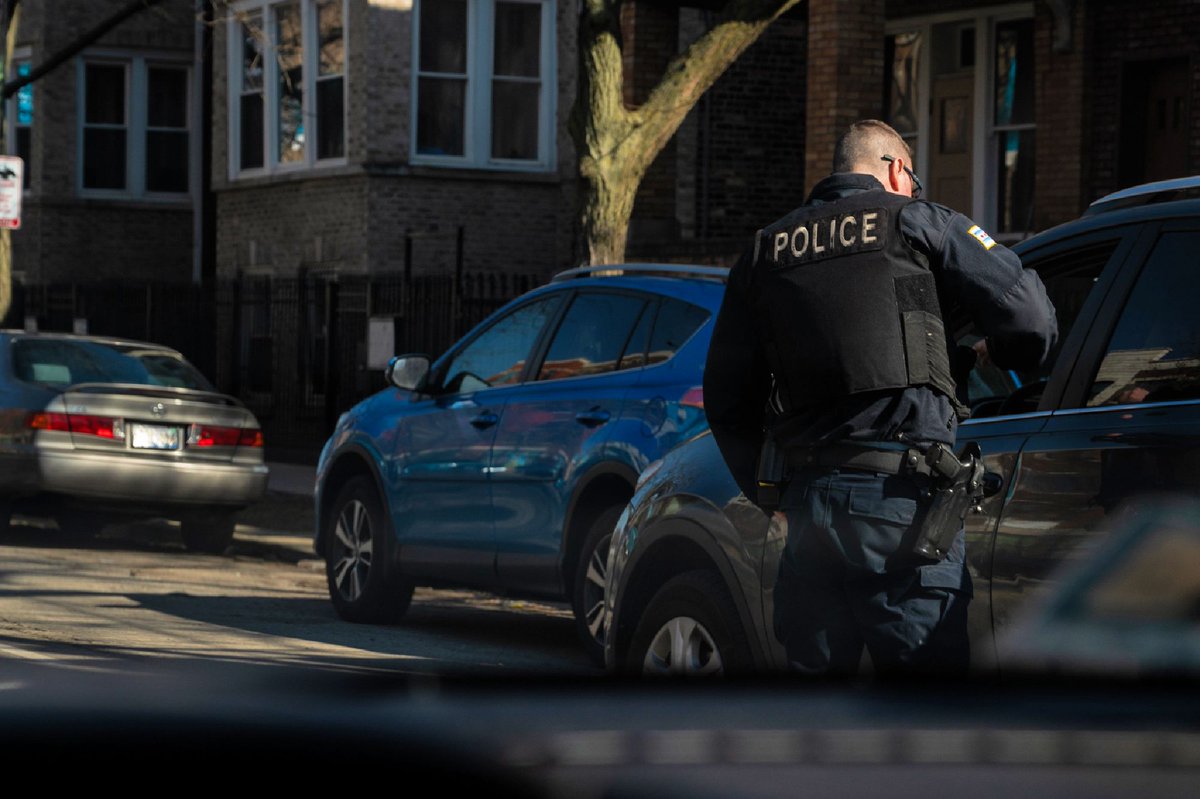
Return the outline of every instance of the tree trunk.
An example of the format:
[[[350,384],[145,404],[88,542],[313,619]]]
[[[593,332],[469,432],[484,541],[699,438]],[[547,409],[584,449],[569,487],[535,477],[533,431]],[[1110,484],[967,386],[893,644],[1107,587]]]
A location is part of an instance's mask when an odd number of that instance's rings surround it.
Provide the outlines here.
[[[19,0],[5,2],[0,13],[0,40],[4,48],[0,65],[0,87],[7,80],[18,29],[20,16]],[[0,321],[6,317],[10,308],[12,299],[12,253],[11,230],[3,227],[0,231]],[[5,113],[7,107],[6,96],[0,95],[0,153],[7,153],[7,142],[5,133],[7,129]]]
[[[591,265],[624,262],[627,233],[636,193],[647,170],[700,97],[737,57],[779,16],[800,0],[729,0],[712,28],[669,64],[662,80],[639,109],[627,109],[622,102],[623,74],[619,12],[622,0],[583,0],[579,23],[579,85],[570,127],[578,151],[581,182],[581,223]]]

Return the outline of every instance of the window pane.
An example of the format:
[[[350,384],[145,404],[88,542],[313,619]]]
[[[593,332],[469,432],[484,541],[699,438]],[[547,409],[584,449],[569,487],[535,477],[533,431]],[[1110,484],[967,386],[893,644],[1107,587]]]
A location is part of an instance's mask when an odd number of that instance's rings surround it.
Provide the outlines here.
[[[1200,232],[1181,232],[1164,234],[1155,247],[1138,280],[1110,342],[1107,352],[1095,376],[1088,406],[1157,402],[1200,398],[1200,337],[1196,321],[1195,298],[1200,295],[1200,270],[1195,269],[1195,254],[1200,246]]]
[[[264,163],[263,154],[263,129],[264,103],[261,94],[242,95],[240,107],[240,168],[245,169],[262,167]]]
[[[1034,122],[1034,107],[1033,20],[1021,20],[997,24],[996,32],[996,64],[995,115],[996,125],[1025,124]]]
[[[264,34],[261,15],[255,14],[248,17],[241,29],[242,35],[242,91],[248,92],[261,90],[263,86],[263,68]]]
[[[125,121],[125,70],[123,66],[100,65],[88,65],[86,69],[86,101],[85,122],[96,124],[114,124],[123,125]]]
[[[645,302],[642,298],[607,294],[583,294],[574,300],[556,334],[538,374],[538,380],[558,379],[604,373],[614,371]]]
[[[538,156],[539,102],[540,87],[536,84],[495,81],[493,85],[492,158],[535,160]]]
[[[420,30],[419,39],[421,71],[441,72],[462,74],[466,72],[467,8],[465,0],[425,0],[420,7]]]
[[[547,298],[524,306],[498,321],[450,360],[445,369],[442,383],[445,391],[453,393],[468,392],[489,387],[514,383],[519,379],[531,350],[558,303],[558,298]]]
[[[172,68],[149,68],[148,73],[148,122],[151,127],[163,127],[184,128],[188,125],[187,110],[187,70]]]
[[[465,81],[456,79],[422,78],[419,80],[418,99],[417,152],[423,154],[448,155],[460,155],[464,154]]]
[[[617,369],[637,368],[645,365],[650,332],[657,309],[657,305],[648,303],[644,309],[622,355]]]
[[[998,134],[997,205],[998,225],[1000,232],[1024,232],[1032,229],[1034,174],[1034,130],[1004,132]]]
[[[149,131],[147,135],[146,150],[146,187],[149,192],[175,192],[182,193],[188,191],[189,166],[188,141],[189,137],[186,132],[166,131]]]
[[[89,128],[84,130],[84,165],[83,184],[85,188],[108,189],[124,189],[126,174],[126,131],[119,129],[97,128]]]
[[[709,313],[704,309],[681,301],[668,299],[663,301],[655,325],[651,341],[648,363],[658,363],[671,357],[709,317]]]
[[[915,134],[918,129],[918,80],[922,41],[921,32],[914,31],[894,35],[887,39],[889,78],[887,84],[887,99],[888,121],[900,134]]]
[[[281,163],[298,162],[304,159],[305,133],[302,114],[303,80],[303,55],[300,7],[294,3],[275,7],[277,55],[279,76],[277,113],[278,133],[278,158]]]
[[[341,74],[344,69],[344,47],[342,15],[342,0],[335,1],[323,3],[318,7],[319,65],[319,75]]]
[[[344,155],[343,79],[339,77],[323,79],[316,84],[317,118],[317,159],[340,157]]]
[[[540,38],[541,4],[498,2],[495,8],[494,75],[538,77],[540,73]]]

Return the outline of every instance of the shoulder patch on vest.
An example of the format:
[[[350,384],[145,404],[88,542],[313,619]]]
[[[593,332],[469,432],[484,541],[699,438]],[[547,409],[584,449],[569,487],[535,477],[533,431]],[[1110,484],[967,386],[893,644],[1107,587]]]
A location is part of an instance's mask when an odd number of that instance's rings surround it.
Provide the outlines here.
[[[972,225],[967,232],[978,241],[983,246],[985,250],[989,250],[994,247],[996,242],[981,228],[977,225]]]

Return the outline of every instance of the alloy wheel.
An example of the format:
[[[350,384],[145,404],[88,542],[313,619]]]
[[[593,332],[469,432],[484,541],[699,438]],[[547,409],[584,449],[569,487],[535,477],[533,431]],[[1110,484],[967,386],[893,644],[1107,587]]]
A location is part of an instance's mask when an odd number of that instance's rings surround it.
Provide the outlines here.
[[[695,619],[683,615],[671,619],[664,624],[655,635],[648,649],[643,662],[643,673],[651,675],[679,675],[698,676],[723,674],[724,668],[721,656],[710,633]]]
[[[371,567],[373,550],[373,539],[369,514],[365,505],[358,499],[353,499],[344,506],[336,521],[334,533],[338,545],[333,566],[334,581],[341,596],[347,601],[354,602],[362,596]]]
[[[583,606],[584,618],[589,632],[593,640],[602,645],[605,639],[608,615],[604,613],[604,599],[607,576],[607,564],[609,545],[613,536],[609,534],[600,539],[589,558],[583,590]]]

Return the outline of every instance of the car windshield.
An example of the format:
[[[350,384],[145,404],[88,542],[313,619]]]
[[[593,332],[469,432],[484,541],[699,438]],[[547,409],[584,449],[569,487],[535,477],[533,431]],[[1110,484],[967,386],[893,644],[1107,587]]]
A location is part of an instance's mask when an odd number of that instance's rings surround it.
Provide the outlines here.
[[[46,338],[17,340],[13,348],[13,368],[18,379],[57,388],[83,383],[114,383],[172,387],[211,391],[211,385],[197,370],[181,357],[167,350],[96,341]]]

